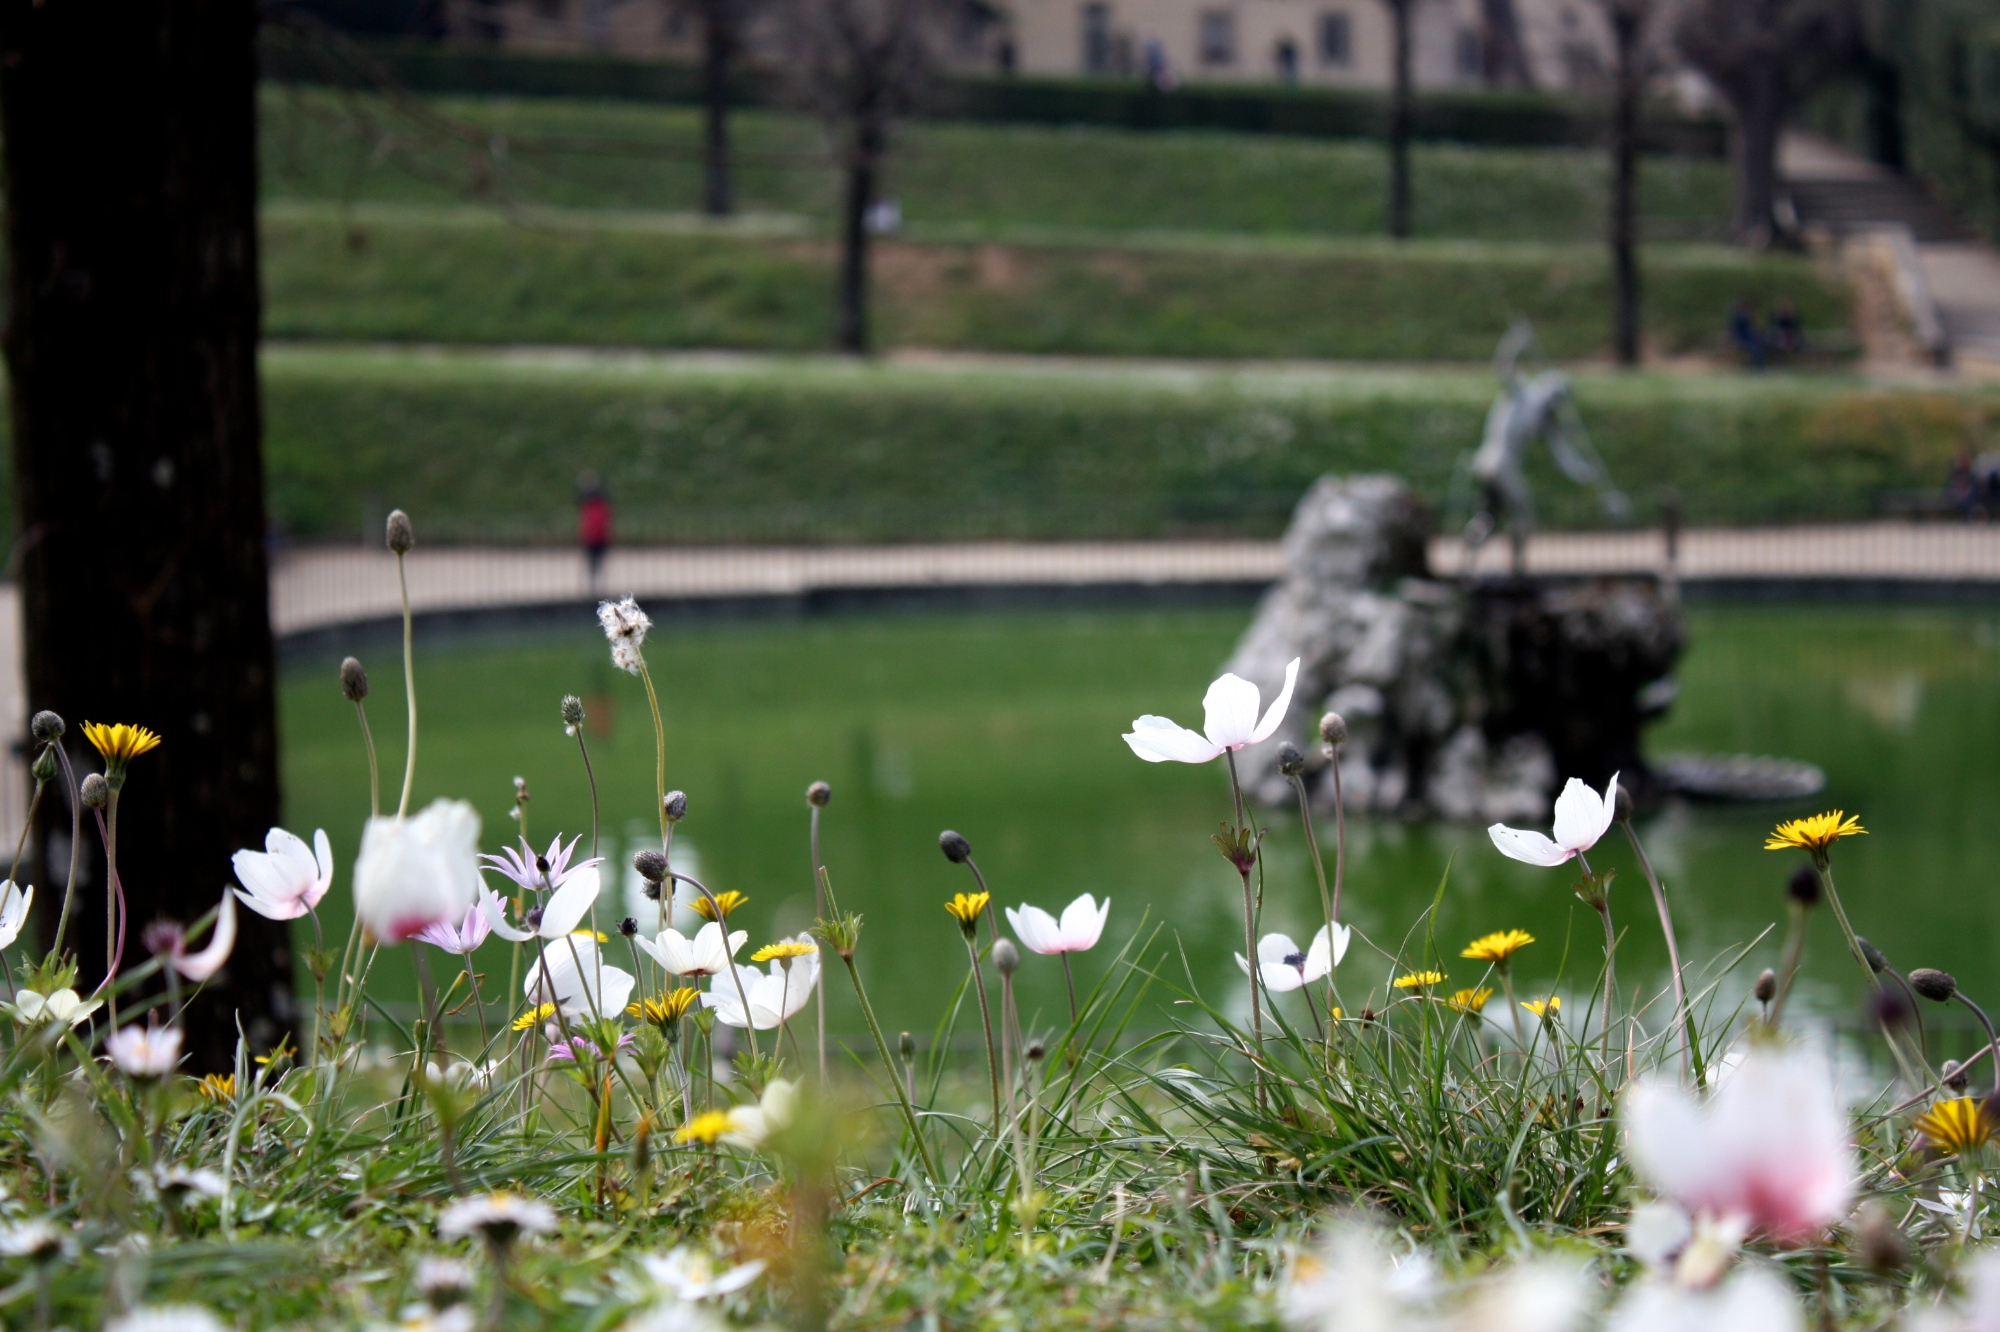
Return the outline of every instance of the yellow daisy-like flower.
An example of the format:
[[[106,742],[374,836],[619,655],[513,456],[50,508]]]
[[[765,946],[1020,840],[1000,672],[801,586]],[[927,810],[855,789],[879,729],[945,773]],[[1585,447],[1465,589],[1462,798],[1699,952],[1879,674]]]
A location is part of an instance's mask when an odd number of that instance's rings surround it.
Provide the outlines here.
[[[204,1098],[217,1103],[226,1103],[234,1100],[236,1093],[236,1081],[233,1075],[211,1074],[202,1077],[197,1085],[197,1090]]]
[[[514,1020],[512,1026],[514,1031],[524,1031],[554,1018],[558,1007],[553,1003],[544,1003],[526,1011]]]
[[[731,890],[715,894],[713,905],[707,895],[697,897],[692,904],[696,913],[706,920],[715,921],[717,907],[725,920],[749,900],[745,894]]]
[[[788,959],[816,953],[818,950],[817,946],[809,942],[797,940],[787,940],[764,946],[754,952],[751,957],[752,962],[765,962],[776,959]]]
[[[951,901],[944,904],[945,910],[969,933],[975,928],[978,918],[988,905],[989,893],[957,893]]]
[[[678,1143],[700,1142],[711,1146],[724,1134],[731,1130],[733,1122],[730,1114],[720,1111],[708,1111],[697,1116],[679,1128],[674,1135],[674,1140]]]
[[[1769,836],[1765,845],[1765,850],[1803,849],[1817,857],[1823,856],[1834,840],[1855,835],[1865,835],[1867,830],[1859,825],[1858,816],[1847,816],[1840,809],[1779,823]]]
[[[162,744],[161,736],[144,727],[121,723],[110,725],[85,721],[83,729],[85,736],[107,762],[107,778],[122,778],[124,768],[132,760]]]
[[[587,928],[580,928],[570,932],[571,936],[584,939],[594,939],[597,944],[605,944],[609,942],[609,935],[602,931],[594,931]]]
[[[1444,973],[1433,970],[1424,970],[1405,974],[1394,979],[1393,987],[1405,990],[1431,986],[1443,983],[1447,978]]]
[[[1496,964],[1504,964],[1521,948],[1536,941],[1534,937],[1525,931],[1517,928],[1487,934],[1473,941],[1460,954],[1464,958]]]
[[[1445,1002],[1450,1008],[1470,1015],[1479,1013],[1490,999],[1494,992],[1491,988],[1482,987],[1475,989],[1469,988],[1457,990]]]
[[[281,1039],[280,1045],[267,1054],[254,1057],[254,1062],[261,1066],[268,1066],[295,1058],[297,1051],[291,1044],[289,1035]]]
[[[1560,996],[1552,996],[1545,999],[1538,999],[1521,1002],[1521,1007],[1538,1017],[1553,1017],[1559,1013],[1561,1006]]]
[[[699,991],[691,987],[683,987],[668,992],[662,996],[646,998],[626,1006],[626,1013],[635,1019],[661,1025],[683,1017],[699,998]]]
[[[1916,1123],[1916,1127],[1931,1144],[1950,1154],[1965,1155],[1993,1138],[1997,1126],[1979,1101],[1968,1096],[1936,1103]]]

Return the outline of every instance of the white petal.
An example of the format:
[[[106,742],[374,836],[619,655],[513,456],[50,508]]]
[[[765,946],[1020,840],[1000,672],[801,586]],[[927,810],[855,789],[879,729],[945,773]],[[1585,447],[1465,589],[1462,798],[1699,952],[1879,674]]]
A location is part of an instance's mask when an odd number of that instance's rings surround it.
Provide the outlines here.
[[[1257,725],[1250,737],[1251,743],[1258,743],[1268,738],[1282,722],[1292,697],[1301,660],[1295,657],[1288,664],[1281,692]]]
[[[1532,865],[1551,867],[1564,863],[1572,854],[1538,832],[1514,829],[1497,823],[1488,828],[1490,839],[1501,853],[1513,859]]]
[[[550,897],[544,909],[539,932],[544,939],[560,939],[576,929],[599,895],[600,879],[596,867],[573,872]]]
[[[1235,748],[1249,743],[1257,724],[1260,693],[1255,684],[1232,673],[1225,673],[1211,684],[1204,698],[1205,719],[1204,730],[1210,742],[1219,749]]]
[[[1045,955],[1060,951],[1058,946],[1060,929],[1056,920],[1040,908],[1025,904],[1019,908],[1007,908],[1005,913],[1019,942],[1032,952]]]
[[[1325,978],[1331,971],[1336,961],[1332,955],[1329,944],[1329,927],[1323,925],[1316,933],[1307,951],[1305,967],[1305,979],[1309,982]],[[1340,951],[1344,954],[1346,942],[1344,938],[1340,941]]]
[[[1066,907],[1061,918],[1059,932],[1065,951],[1086,951],[1095,946],[1101,934],[1106,915],[1099,910],[1091,894],[1086,893],[1080,896]],[[1104,910],[1108,911],[1108,900]]]
[[[174,966],[186,978],[197,983],[205,982],[217,972],[230,955],[236,936],[235,897],[225,890],[221,900],[209,943],[200,953],[175,959]]]
[[[1336,922],[1331,925],[1331,965],[1337,967],[1342,962],[1351,942],[1353,929]]]
[[[1566,850],[1576,852],[1589,850],[1610,826],[1615,810],[1616,774],[1614,774],[1602,797],[1578,779],[1570,778],[1555,803],[1553,832],[1555,843]]]
[[[1146,714],[1134,720],[1132,731],[1122,736],[1135,755],[1148,762],[1173,761],[1191,763],[1202,763],[1210,761],[1222,752],[1222,747],[1211,743],[1200,734],[1180,726],[1167,718]]]
[[[1304,952],[1289,935],[1278,933],[1271,933],[1262,937],[1258,944],[1259,962],[1268,968],[1273,964],[1285,964],[1284,959]]]
[[[1261,979],[1265,990],[1274,993],[1284,993],[1299,989],[1305,984],[1305,979],[1297,969],[1285,963],[1268,963],[1260,968]]]
[[[508,924],[503,913],[502,899],[496,893],[482,899],[480,906],[493,933],[508,941],[518,943],[537,937],[533,932],[517,930]]]
[[[34,889],[32,884],[23,891],[11,879],[0,883],[0,949],[10,946],[18,937],[25,922],[33,899]]]
[[[334,872],[334,864],[330,840],[324,829],[316,829],[314,839],[314,849],[316,865],[316,889],[306,905],[315,907],[332,883]]]

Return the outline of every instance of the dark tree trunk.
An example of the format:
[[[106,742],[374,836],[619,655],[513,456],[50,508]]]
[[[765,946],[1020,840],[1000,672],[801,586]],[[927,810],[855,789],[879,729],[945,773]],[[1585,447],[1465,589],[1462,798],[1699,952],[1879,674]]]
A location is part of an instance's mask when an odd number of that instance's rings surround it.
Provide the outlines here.
[[[706,0],[702,6],[703,38],[702,92],[705,116],[704,172],[704,211],[712,217],[728,216],[734,209],[729,140],[729,72],[736,42],[729,0]]]
[[[258,845],[279,814],[272,645],[268,615],[257,369],[259,303],[255,176],[256,0],[163,0],[114,8],[30,0],[0,0],[0,131],[4,131],[8,318],[3,344],[9,376],[29,704],[68,719],[70,751],[79,766],[98,766],[80,733],[84,719],[150,725],[165,743],[135,762],[121,801],[120,865],[129,910],[124,965],[144,957],[139,932],[157,916],[188,922],[217,905],[235,848]],[[285,928],[246,913],[232,959],[189,1016],[188,1049],[195,1069],[224,1068],[236,1042],[236,1017],[256,1045],[272,1043],[291,1023],[291,966]],[[86,819],[85,878],[72,931],[86,987],[103,973],[105,918],[103,860]],[[49,800],[45,830],[40,910],[56,908],[67,860],[67,817]]]
[[[1488,84],[1495,87],[1507,85],[1532,89],[1536,83],[1523,40],[1514,0],[1482,0],[1481,10],[1485,41],[1482,53],[1485,77]]]
[[[868,214],[874,199],[875,177],[884,136],[878,128],[864,123],[858,132],[848,167],[843,213],[843,236],[837,310],[837,345],[841,351],[865,355],[870,345],[867,308],[869,291],[869,233]]]
[[[1768,246],[1776,236],[1776,209],[1778,186],[1778,144],[1786,111],[1785,72],[1775,56],[1762,61],[1745,79],[1738,95],[1732,99],[1736,122],[1733,151],[1737,185],[1733,231],[1740,241],[1754,247]]]
[[[1613,112],[1613,192],[1609,236],[1614,280],[1614,351],[1619,365],[1633,368],[1640,363],[1641,335],[1637,205],[1639,165],[1638,145],[1640,104],[1644,76],[1641,39],[1644,14],[1640,4],[1626,0],[1612,4],[1609,15],[1613,32],[1616,81]]]
[[[1384,0],[1390,10],[1393,39],[1393,75],[1388,132],[1390,163],[1389,231],[1394,238],[1408,238],[1410,230],[1410,149],[1413,91],[1411,12],[1415,0]]]
[[[1866,130],[1871,161],[1900,174],[1907,169],[1906,134],[1901,71],[1895,60],[1879,56],[1871,56],[1864,62],[1863,77],[1866,96]]]

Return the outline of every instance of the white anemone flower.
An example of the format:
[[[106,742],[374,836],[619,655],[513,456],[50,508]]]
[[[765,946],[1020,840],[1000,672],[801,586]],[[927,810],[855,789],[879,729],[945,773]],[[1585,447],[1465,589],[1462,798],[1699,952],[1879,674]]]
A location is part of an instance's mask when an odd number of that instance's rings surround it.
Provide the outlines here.
[[[180,1059],[183,1035],[176,1027],[154,1028],[128,1026],[112,1033],[105,1039],[105,1049],[113,1064],[129,1078],[156,1078],[173,1071]]]
[[[33,884],[23,888],[10,879],[0,880],[0,949],[11,946],[19,936],[26,921],[34,896]]]
[[[67,1246],[67,1235],[44,1217],[35,1217],[0,1228],[0,1257],[26,1258],[37,1263],[45,1263],[63,1255]]]
[[[161,1305],[135,1309],[105,1323],[103,1332],[227,1332],[226,1325],[205,1307],[191,1305]]]
[[[220,901],[208,944],[199,952],[191,953],[186,950],[185,938],[176,938],[167,959],[168,963],[183,977],[197,984],[205,982],[216,974],[232,953],[237,931],[237,923],[234,898],[225,890]]]
[[[791,1080],[776,1077],[768,1085],[756,1104],[733,1107],[728,1113],[730,1126],[721,1139],[731,1145],[753,1150],[762,1148],[772,1135],[791,1125],[796,1120],[798,1101],[798,1084]]]
[[[571,1017],[609,1018],[623,1013],[637,981],[629,972],[603,961],[596,938],[586,930],[546,943],[542,955],[530,970],[522,989],[531,1004],[556,1003],[564,1014]]]
[[[1290,936],[1280,933],[1267,934],[1258,942],[1259,981],[1266,990],[1277,993],[1292,991],[1326,978],[1344,957],[1351,940],[1351,928],[1336,924],[1320,927],[1309,947],[1301,949]],[[1249,974],[1249,962],[1242,954],[1235,954],[1236,962],[1245,975]]]
[[[1618,775],[1614,773],[1601,795],[1576,778],[1570,778],[1554,804],[1553,839],[1535,831],[1515,829],[1499,823],[1489,826],[1489,836],[1499,852],[1517,861],[1542,867],[1555,867],[1590,850],[1607,831],[1615,815]]]
[[[768,974],[752,966],[736,965],[733,979],[721,975],[711,981],[711,988],[702,997],[703,1005],[714,1010],[718,1022],[734,1027],[754,1026],[758,1031],[774,1028],[799,1013],[813,993],[820,969],[819,954],[815,951],[787,959],[772,959]],[[745,1020],[744,1005],[747,1000],[750,1021]],[[810,942],[807,936],[800,935],[797,941]]]
[[[375,817],[366,825],[354,876],[355,909],[365,929],[385,943],[398,943],[439,922],[458,922],[476,901],[481,884],[478,866],[479,815],[468,802],[439,799],[411,818]]]
[[[658,1291],[686,1303],[718,1298],[744,1288],[762,1274],[766,1266],[762,1259],[754,1260],[720,1271],[707,1254],[690,1246],[680,1246],[664,1254],[642,1256],[639,1261],[647,1279]]]
[[[457,1200],[439,1215],[437,1226],[440,1236],[455,1238],[477,1234],[492,1242],[505,1244],[522,1235],[533,1236],[553,1230],[558,1222],[554,1211],[542,1201],[503,1191]]]
[[[1123,738],[1136,755],[1147,762],[1206,763],[1221,755],[1268,739],[1282,722],[1290,703],[1299,667],[1298,657],[1288,664],[1281,692],[1259,720],[1260,692],[1256,685],[1229,672],[1212,682],[1204,698],[1204,735],[1183,727],[1169,719],[1151,714],[1138,717]]]
[[[1078,897],[1065,908],[1059,920],[1040,908],[1025,904],[1018,908],[1007,908],[1005,914],[1017,938],[1023,947],[1038,954],[1051,955],[1090,950],[1098,943],[1107,920],[1110,903],[1108,898],[1100,905],[1087,893]]]
[[[1653,1280],[1635,1282],[1604,1324],[1605,1332],[1803,1332],[1805,1322],[1796,1297],[1779,1277],[1760,1267],[1741,1268],[1716,1285],[1702,1290],[1674,1282]]]
[[[20,989],[10,1010],[21,1024],[32,1026],[48,1023],[73,1027],[83,1024],[103,1003],[97,999],[83,1000],[73,988],[64,988],[45,995],[31,989]]]
[[[600,891],[601,879],[596,866],[590,866],[570,873],[541,908],[529,911],[523,923],[529,928],[518,929],[506,923],[502,898],[489,892],[482,901],[481,908],[492,931],[508,941],[519,943],[532,939],[559,940],[576,930],[596,901]]]
[[[662,931],[653,941],[638,935],[635,941],[640,948],[669,974],[677,976],[710,976],[724,973],[749,936],[746,930],[729,933],[725,950],[722,924],[712,921],[703,925],[691,939],[672,927]]]
[[[1736,1220],[1783,1242],[1806,1241],[1845,1216],[1854,1191],[1856,1171],[1847,1120],[1830,1071],[1822,1060],[1804,1052],[1752,1049],[1704,1102],[1670,1080],[1654,1077],[1637,1082],[1628,1092],[1621,1112],[1631,1161],[1640,1177],[1657,1193],[1697,1219]]]
[[[331,885],[334,869],[331,845],[325,830],[316,830],[312,847],[286,829],[273,827],[267,833],[264,852],[243,849],[233,853],[232,864],[241,887],[235,893],[248,908],[271,920],[299,919],[317,906]]]

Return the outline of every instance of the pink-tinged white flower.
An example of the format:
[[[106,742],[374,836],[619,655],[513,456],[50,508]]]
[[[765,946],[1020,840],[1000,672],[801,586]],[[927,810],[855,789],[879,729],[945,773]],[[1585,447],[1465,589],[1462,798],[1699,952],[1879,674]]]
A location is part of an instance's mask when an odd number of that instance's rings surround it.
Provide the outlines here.
[[[1098,943],[1107,920],[1110,902],[1096,903],[1090,893],[1078,897],[1065,908],[1059,921],[1041,908],[1025,904],[1018,908],[1007,908],[1005,913],[1014,933],[1022,946],[1035,953],[1049,955],[1091,950]]]
[[[1917,1311],[1906,1319],[1903,1325],[1909,1332],[2000,1332],[2000,1251],[1989,1247],[1971,1254],[1966,1264],[1965,1297],[1957,1306],[1941,1305]]]
[[[206,1308],[193,1305],[162,1305],[138,1308],[104,1323],[104,1332],[227,1332],[226,1325]]]
[[[1301,1332],[1395,1332],[1399,1329],[1430,1326],[1432,1309],[1441,1292],[1433,1262],[1423,1250],[1396,1252],[1380,1228],[1354,1219],[1332,1224],[1317,1252],[1298,1254],[1278,1291],[1278,1310],[1282,1323]]]
[[[640,948],[669,974],[677,976],[711,976],[725,973],[736,954],[748,939],[747,930],[728,933],[726,949],[724,942],[724,927],[718,922],[711,921],[701,927],[691,940],[672,927],[664,930],[653,941],[638,935],[635,941]]]
[[[481,887],[479,901],[469,908],[456,926],[447,921],[430,925],[412,937],[418,941],[428,943],[448,953],[461,956],[475,951],[484,941],[491,930],[490,919],[501,912],[500,899],[492,889]]]
[[[172,1072],[179,1062],[182,1046],[182,1033],[176,1027],[154,1028],[128,1026],[112,1033],[105,1039],[105,1050],[114,1066],[130,1078],[157,1078]]]
[[[598,617],[611,646],[612,659],[615,665],[631,674],[639,674],[642,665],[639,650],[652,623],[632,596],[627,596],[617,602],[603,601],[598,608]]]
[[[764,1260],[755,1260],[719,1271],[708,1254],[688,1246],[680,1246],[662,1255],[642,1256],[639,1261],[646,1278],[658,1293],[683,1302],[694,1302],[718,1298],[744,1288],[766,1269]]]
[[[773,1078],[756,1104],[733,1107],[728,1111],[729,1127],[720,1140],[731,1145],[753,1150],[761,1149],[774,1134],[790,1126],[796,1119],[799,1099],[797,1082],[788,1079]]]
[[[771,960],[769,973],[759,971],[756,967],[737,965],[734,970],[735,979],[722,974],[711,981],[709,991],[702,996],[703,1005],[714,1010],[717,1020],[731,1027],[753,1026],[758,1030],[773,1029],[800,1011],[812,995],[819,972],[819,955],[816,950],[796,957]],[[750,1020],[745,1019],[744,1006],[747,999]],[[796,941],[811,942],[808,936],[799,935]]]
[[[1781,1279],[1760,1267],[1743,1267],[1713,1287],[1697,1289],[1672,1281],[1648,1280],[1635,1282],[1604,1324],[1605,1332],[1802,1332],[1805,1324],[1797,1299]]]
[[[565,1041],[558,1031],[551,1037],[547,1063],[572,1065],[586,1058],[595,1058],[601,1055],[601,1049],[596,1043],[582,1036],[574,1036]],[[633,1033],[625,1032],[619,1036],[615,1053],[622,1054],[634,1044]]]
[[[505,1191],[458,1200],[447,1207],[437,1220],[440,1236],[455,1238],[477,1234],[490,1241],[505,1244],[522,1235],[538,1235],[555,1229],[557,1219],[552,1209],[540,1201]]]
[[[1292,991],[1326,978],[1344,957],[1351,940],[1351,928],[1336,924],[1321,927],[1307,948],[1301,949],[1290,936],[1279,933],[1268,934],[1258,941],[1259,981],[1267,991],[1279,993]],[[1242,954],[1236,954],[1236,963],[1245,974],[1249,974],[1249,962]]]
[[[232,952],[237,930],[234,897],[226,890],[220,901],[208,944],[199,952],[189,952],[187,942],[177,926],[172,929],[170,947],[164,949],[168,964],[183,977],[198,984],[206,982],[221,968]]]
[[[330,842],[324,830],[316,830],[312,847],[287,830],[274,827],[267,832],[265,851],[237,850],[231,859],[240,887],[236,893],[246,906],[266,918],[277,920],[297,919],[316,907],[329,888],[335,871]]]
[[[532,939],[559,940],[576,930],[599,897],[601,882],[597,867],[590,865],[570,872],[542,907],[529,909],[523,922],[525,929],[517,929],[506,922],[502,900],[489,891],[480,905],[491,931],[512,942],[522,942]]]
[[[1516,829],[1497,823],[1489,827],[1489,836],[1500,853],[1521,862],[1542,867],[1554,867],[1590,850],[1608,829],[1615,815],[1618,775],[1614,773],[1601,795],[1576,778],[1570,778],[1554,804],[1553,839],[1534,831]]]
[[[1855,1167],[1847,1121],[1829,1072],[1821,1060],[1802,1053],[1753,1048],[1704,1101],[1663,1077],[1643,1080],[1628,1091],[1622,1113],[1629,1156],[1639,1175],[1652,1189],[1696,1218],[1734,1218],[1782,1242],[1802,1242],[1844,1217],[1854,1191]]]
[[[31,884],[23,888],[10,879],[0,880],[0,949],[11,946],[19,936],[26,922],[34,895],[34,888]]]
[[[46,1024],[73,1027],[83,1024],[103,1004],[99,999],[83,1000],[73,988],[63,988],[46,995],[31,989],[20,989],[10,1009],[18,1022],[31,1027]]]
[[[374,817],[366,826],[354,875],[355,910],[364,927],[379,940],[392,944],[412,937],[434,924],[460,921],[476,901],[481,885],[478,868],[479,815],[468,802],[439,799],[412,818]]]
[[[1256,685],[1229,672],[1212,682],[1204,698],[1205,718],[1203,734],[1182,727],[1170,719],[1149,714],[1137,718],[1123,738],[1136,755],[1147,762],[1205,763],[1223,754],[1266,740],[1279,728],[1290,703],[1300,663],[1296,657],[1287,665],[1282,691],[1259,720],[1260,692]]]
[[[499,854],[485,854],[480,857],[486,866],[504,875],[518,886],[529,891],[561,888],[570,875],[602,864],[602,857],[590,857],[572,866],[569,862],[580,839],[580,834],[564,846],[560,835],[554,838],[546,852],[538,854],[523,837],[518,848],[504,846]]]
[[[586,930],[546,943],[542,954],[530,970],[522,991],[531,1004],[556,1003],[568,1017],[608,1018],[623,1013],[637,980],[628,972],[604,961],[595,938]]]

